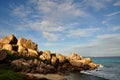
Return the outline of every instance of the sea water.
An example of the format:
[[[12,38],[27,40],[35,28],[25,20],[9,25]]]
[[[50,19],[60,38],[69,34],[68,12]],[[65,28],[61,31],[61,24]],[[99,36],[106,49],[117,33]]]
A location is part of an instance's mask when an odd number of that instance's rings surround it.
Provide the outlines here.
[[[106,78],[110,80],[120,80],[120,57],[97,57],[95,58],[96,57],[92,58],[95,63],[102,64],[103,66],[104,67],[99,67],[101,68],[97,71],[91,71],[91,74],[94,75]]]
[[[72,73],[68,76],[67,77],[68,80],[120,80],[120,57],[92,57],[93,62],[98,63],[96,64],[100,64],[100,66],[97,70],[87,71],[83,71],[80,73]]]

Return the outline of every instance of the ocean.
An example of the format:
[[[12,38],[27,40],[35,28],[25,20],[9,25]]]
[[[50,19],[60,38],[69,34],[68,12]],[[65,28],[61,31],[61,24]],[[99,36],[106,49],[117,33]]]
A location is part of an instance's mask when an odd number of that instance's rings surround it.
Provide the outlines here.
[[[83,71],[80,73],[72,73],[68,76],[65,77],[69,80],[120,80],[120,57],[92,57],[93,62],[98,63],[96,64],[101,64],[99,68],[95,70],[89,71]]]

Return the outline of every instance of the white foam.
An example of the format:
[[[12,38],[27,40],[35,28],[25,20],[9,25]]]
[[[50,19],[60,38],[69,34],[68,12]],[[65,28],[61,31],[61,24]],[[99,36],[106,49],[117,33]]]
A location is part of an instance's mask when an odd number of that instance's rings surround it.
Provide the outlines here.
[[[79,73],[87,74],[91,74],[87,71],[82,71]]]
[[[105,67],[101,64],[100,63],[98,68],[102,68]]]
[[[102,64],[99,64],[99,67],[97,69],[93,70],[81,71],[80,73],[86,74],[90,74],[94,72],[99,71],[104,67]]]

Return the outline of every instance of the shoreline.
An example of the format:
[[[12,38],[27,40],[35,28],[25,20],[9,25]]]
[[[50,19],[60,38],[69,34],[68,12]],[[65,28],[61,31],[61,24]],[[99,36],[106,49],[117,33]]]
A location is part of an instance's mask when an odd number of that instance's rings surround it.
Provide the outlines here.
[[[74,73],[70,73],[70,75],[66,76],[67,80],[108,80],[110,79],[105,79],[107,78],[97,76],[90,74],[80,73],[76,72]]]
[[[65,76],[55,73],[56,74],[51,73],[53,74],[44,74],[34,73],[36,74],[32,73],[28,73],[25,75],[30,76],[32,76],[42,80],[42,79],[49,80],[68,80]]]
[[[48,80],[48,79],[53,80],[65,80],[67,79],[63,77],[75,71],[76,72],[78,72],[86,70],[94,70],[99,67],[99,64],[94,63],[91,58],[87,57],[84,57],[79,54],[75,53],[75,52],[70,54],[72,55],[68,56],[65,56],[61,53],[53,53],[49,50],[40,51],[37,44],[31,40],[23,38],[18,38],[18,39],[13,35],[15,34],[11,34],[2,38],[0,38],[0,57],[1,57],[0,61],[9,65],[15,72],[23,72],[23,74],[28,74],[24,77],[25,79],[26,80]],[[45,78],[47,78],[46,79],[42,79]],[[40,76],[40,79],[39,78]]]
[[[25,75],[37,77],[39,79],[40,78],[41,79],[42,78],[46,80],[110,80],[102,77],[101,77],[89,74],[81,73],[75,72],[73,72],[68,75],[61,75],[56,73],[48,74],[44,74],[34,73],[36,74],[32,73],[28,73]]]

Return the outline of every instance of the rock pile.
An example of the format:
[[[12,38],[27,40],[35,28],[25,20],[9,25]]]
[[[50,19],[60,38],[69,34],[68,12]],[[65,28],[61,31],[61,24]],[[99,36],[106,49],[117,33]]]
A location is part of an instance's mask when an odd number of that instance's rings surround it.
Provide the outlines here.
[[[0,49],[5,49],[10,51],[19,52],[19,55],[30,57],[37,57],[38,54],[37,54],[39,50],[38,49],[37,44],[33,42],[30,40],[22,38],[19,38],[17,41],[17,38],[12,34],[9,35],[0,39]]]
[[[50,53],[52,52],[48,50],[40,51],[39,52],[38,48],[37,44],[33,42],[30,40],[22,38],[17,39],[12,33],[11,35],[9,35],[0,39],[0,49],[3,51],[0,51],[0,60],[4,60],[2,59],[6,58],[6,55],[2,49],[5,49],[13,52],[11,54],[14,56],[15,55],[28,57],[32,58],[31,57],[34,59],[20,59],[14,60],[10,63],[13,65],[17,66],[16,70],[17,69],[19,71],[34,73],[52,73],[61,72],[63,73],[68,72],[75,71],[90,70],[95,69],[99,66],[97,64],[93,63],[94,62],[90,59],[92,58],[84,58],[81,56],[75,53],[74,53],[69,57],[67,57],[61,54],[56,54]]]
[[[72,66],[81,67],[83,71],[84,70],[90,70],[94,69],[98,67],[98,65],[92,62],[91,58],[84,58],[81,56],[77,54],[74,53],[70,56],[69,61]]]
[[[20,69],[16,69],[19,70],[20,70],[24,72],[35,73],[45,73],[43,74],[50,73],[54,73],[59,72],[63,73],[75,71],[90,70],[97,68],[98,66],[97,64],[93,63],[91,59],[89,58],[83,58],[79,55],[74,54],[74,53],[68,58],[67,58],[64,56],[60,54],[56,55],[50,54],[50,51],[46,50],[42,52],[44,53],[40,55],[40,58],[41,60],[36,59],[32,60],[19,59],[17,60],[12,61],[12,65],[18,66],[16,67]],[[46,55],[46,53],[50,55],[48,57],[46,56],[47,57],[43,56]],[[72,56],[73,58],[70,57]],[[75,58],[76,56],[76,60]]]

